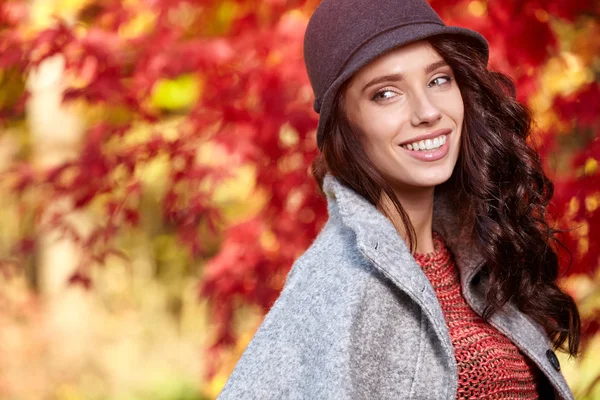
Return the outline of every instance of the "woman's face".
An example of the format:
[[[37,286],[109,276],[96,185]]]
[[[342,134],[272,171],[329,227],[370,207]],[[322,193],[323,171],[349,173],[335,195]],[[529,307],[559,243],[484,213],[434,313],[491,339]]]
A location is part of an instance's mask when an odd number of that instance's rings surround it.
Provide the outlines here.
[[[444,182],[450,177],[457,161],[464,111],[462,96],[451,69],[427,41],[419,41],[399,48],[385,54],[364,67],[352,77],[345,95],[344,103],[350,122],[358,126],[362,132],[363,145],[371,161],[388,182],[398,190],[408,190],[434,186]]]

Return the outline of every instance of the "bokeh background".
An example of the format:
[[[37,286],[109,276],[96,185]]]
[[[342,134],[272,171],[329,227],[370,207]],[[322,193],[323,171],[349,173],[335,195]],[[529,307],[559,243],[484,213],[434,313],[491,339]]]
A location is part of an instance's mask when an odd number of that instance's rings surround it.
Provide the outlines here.
[[[302,60],[302,40],[308,19],[319,2],[314,0],[5,0],[0,3],[0,399],[214,399],[278,293],[295,258],[308,247],[326,219],[326,206],[309,174],[309,164],[316,154],[315,131],[318,115],[312,111],[313,96]],[[561,284],[577,301],[585,324],[581,358],[574,361],[559,353],[563,372],[578,399],[600,399],[600,24],[598,0],[430,0],[447,24],[467,26],[483,33],[491,44],[490,68],[509,73],[517,83],[519,99],[532,108],[537,122],[532,142],[542,152],[547,172],[556,184],[551,220],[566,231],[562,237],[573,258],[564,253]]]

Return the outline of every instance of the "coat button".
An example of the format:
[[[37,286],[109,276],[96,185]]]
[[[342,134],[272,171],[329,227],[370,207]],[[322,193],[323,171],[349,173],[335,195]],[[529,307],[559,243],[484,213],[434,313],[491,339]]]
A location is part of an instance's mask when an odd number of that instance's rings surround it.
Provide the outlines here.
[[[558,359],[555,353],[550,349],[549,348],[546,352],[546,355],[550,363],[551,363],[555,370],[560,371],[560,364]]]

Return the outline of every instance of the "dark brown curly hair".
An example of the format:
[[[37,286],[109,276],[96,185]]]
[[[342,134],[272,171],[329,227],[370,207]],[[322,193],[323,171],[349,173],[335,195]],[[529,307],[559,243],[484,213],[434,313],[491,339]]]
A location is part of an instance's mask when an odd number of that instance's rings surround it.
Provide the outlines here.
[[[564,350],[574,357],[578,355],[581,332],[580,316],[575,301],[556,284],[559,273],[558,250],[564,248],[557,236],[560,232],[549,225],[547,218],[547,207],[553,195],[553,184],[544,173],[540,156],[527,141],[532,129],[532,117],[530,111],[517,101],[514,82],[505,74],[488,70],[486,60],[466,42],[449,36],[438,36],[428,39],[432,46],[452,68],[464,101],[464,118],[460,154],[452,175],[442,188],[459,196],[460,212],[473,217],[476,244],[486,260],[485,269],[489,276],[486,308],[483,315],[485,321],[509,301],[513,301],[521,311],[544,327],[555,348]],[[358,130],[351,127],[343,106],[343,98],[349,79],[338,91],[334,111],[328,121],[322,151],[313,161],[312,173],[321,189],[325,173],[329,173],[377,206],[383,195],[387,195],[404,226],[409,247],[414,251],[416,247],[416,235],[410,220],[391,187],[373,165],[362,146]],[[390,219],[396,217],[384,209],[383,213]],[[568,338],[568,349],[563,347]]]

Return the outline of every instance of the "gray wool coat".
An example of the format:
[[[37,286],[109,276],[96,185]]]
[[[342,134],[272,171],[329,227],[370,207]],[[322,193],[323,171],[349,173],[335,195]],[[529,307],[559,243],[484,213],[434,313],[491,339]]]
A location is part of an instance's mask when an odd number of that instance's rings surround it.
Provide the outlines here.
[[[267,314],[219,395],[218,400],[241,399],[273,400],[288,399],[456,399],[458,380],[457,366],[448,330],[434,289],[389,220],[365,199],[330,175],[326,175],[323,187],[327,197],[329,218],[314,242],[293,264],[280,296]],[[541,399],[573,399],[547,336],[541,327],[510,303],[505,310],[494,315],[489,322],[515,343],[542,371],[545,388]],[[480,272],[483,259],[473,247],[466,229],[461,228],[448,200],[437,194],[434,201],[434,229],[439,232],[452,252],[460,274],[463,295],[470,306],[480,315],[484,306],[485,275]]]

